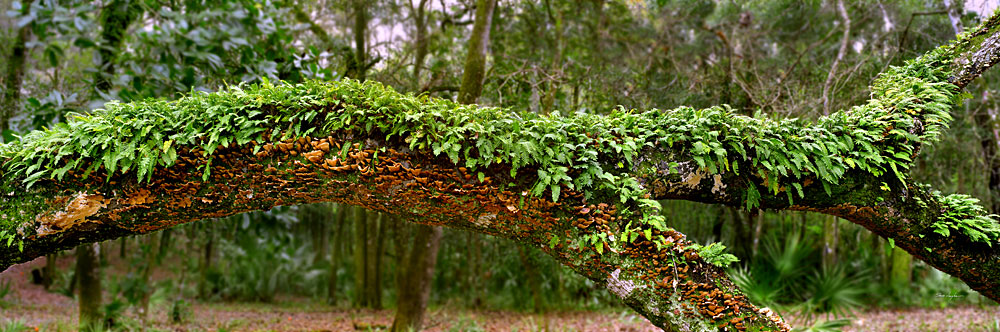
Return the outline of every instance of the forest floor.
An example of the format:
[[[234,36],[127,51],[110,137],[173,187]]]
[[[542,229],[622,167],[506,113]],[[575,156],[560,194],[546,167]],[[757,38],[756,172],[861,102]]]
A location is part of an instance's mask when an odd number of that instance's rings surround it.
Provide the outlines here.
[[[348,309],[321,304],[309,299],[281,298],[272,303],[194,302],[187,308],[184,324],[169,323],[167,305],[155,305],[150,316],[150,324],[155,330],[176,331],[331,331],[379,330],[391,324],[393,311]],[[625,309],[611,309],[597,312],[585,311],[550,312],[542,314],[507,311],[472,310],[446,307],[430,309],[425,319],[426,331],[618,331],[641,332],[658,330],[643,318]],[[44,290],[42,286],[30,283],[31,269],[44,267],[45,257],[31,262],[14,266],[0,274],[0,294],[5,283],[9,283],[10,293],[0,298],[0,331],[7,331],[12,321],[19,321],[26,331],[73,331],[76,323],[76,304],[74,298]],[[938,309],[910,308],[894,310],[882,309],[861,312],[851,319],[851,324],[843,331],[1000,331],[1000,306],[962,307]],[[130,312],[124,324],[139,329],[135,314]],[[58,264],[63,271],[71,266],[72,257],[65,257]]]

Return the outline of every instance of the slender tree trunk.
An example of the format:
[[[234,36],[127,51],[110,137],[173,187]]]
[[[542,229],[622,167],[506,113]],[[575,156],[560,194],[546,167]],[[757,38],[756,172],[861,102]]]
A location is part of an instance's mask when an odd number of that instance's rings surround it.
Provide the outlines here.
[[[838,220],[833,216],[823,216],[823,242],[822,261],[824,266],[833,267],[837,262],[836,250],[838,238]]]
[[[56,278],[57,269],[56,265],[58,257],[58,253],[54,253],[52,254],[46,255],[46,264],[44,268],[44,274],[43,285],[46,290],[50,289],[51,286]]]
[[[99,251],[99,261],[102,268],[107,266],[109,265],[108,252],[107,250],[103,250]],[[105,246],[109,247],[111,245],[106,241],[100,243]]]
[[[124,39],[129,25],[140,17],[142,13],[141,0],[112,0],[103,7],[100,15],[101,35],[101,46],[98,50],[100,68],[95,74],[95,88],[94,99],[102,99],[102,94],[107,94],[112,86],[111,80],[114,76],[115,70],[114,62]]]
[[[213,292],[213,290],[209,288],[210,284],[208,278],[209,270],[212,264],[212,257],[213,259],[215,233],[210,225],[205,224],[206,228],[204,232],[206,240],[203,249],[203,255],[200,263],[199,270],[200,279],[199,286],[199,297],[202,299],[207,299]]]
[[[759,252],[759,246],[761,241],[763,225],[764,221],[764,215],[762,211],[755,216],[751,218],[755,220],[754,225],[754,229],[752,246],[751,251],[753,258],[757,256]]]
[[[370,302],[367,294],[368,267],[367,255],[368,247],[367,216],[368,212],[363,208],[356,207],[354,215],[355,234],[355,247],[354,251],[355,263],[355,307],[368,307]]]
[[[317,264],[322,261],[326,260],[329,245],[330,235],[329,229],[330,225],[327,221],[332,218],[328,217],[336,212],[333,209],[332,204],[328,203],[322,205],[322,216],[316,216],[316,227],[314,231],[318,234],[314,239],[314,248],[316,248],[316,252],[314,258],[314,264]]]
[[[533,299],[533,311],[536,313],[543,313],[545,306],[542,296],[541,285],[538,268],[529,247],[528,249],[523,245],[518,245],[518,252],[527,278],[527,282]]]
[[[851,19],[843,0],[838,0],[837,5],[838,12],[841,17],[840,23],[843,28],[843,33],[840,46],[829,71],[825,82],[823,88],[821,100],[823,108],[823,115],[829,114],[834,105],[830,102],[832,90],[835,82],[838,66],[845,56],[849,47],[851,30]]]
[[[399,298],[396,314],[390,331],[419,331],[422,326],[423,315],[426,307],[430,292],[441,239],[444,230],[439,226],[417,225],[414,233],[412,246],[408,245],[409,239],[405,239],[401,242],[397,242],[410,249],[402,252],[406,252],[406,258],[397,273],[397,283]]]
[[[158,265],[166,256],[170,249],[170,245],[172,236],[172,229],[164,229],[161,233],[159,242],[155,258]]]
[[[415,32],[414,47],[415,51],[413,69],[413,91],[418,91],[421,87],[421,79],[420,75],[423,64],[428,53],[427,24],[426,5],[429,0],[420,0],[418,6],[414,8]]]
[[[141,323],[144,331],[149,324],[148,317],[150,298],[154,289],[152,283],[151,277],[158,258],[158,250],[159,246],[157,242],[159,238],[156,234],[146,234],[146,243],[143,249],[145,257],[144,265],[142,271],[142,278],[143,292],[140,304],[139,313]]]
[[[890,284],[897,290],[902,291],[908,289],[911,281],[912,271],[912,256],[900,247],[894,247],[891,251],[891,271]]]
[[[100,310],[102,303],[100,270],[98,258],[100,247],[98,243],[82,244],[76,248],[76,255],[77,261],[75,274],[79,292],[78,304],[79,312],[79,323],[82,330],[102,330],[102,317]]]
[[[370,224],[375,236],[369,236],[372,240],[369,249],[369,265],[370,269],[369,276],[369,291],[371,304],[371,308],[379,310],[383,308],[382,301],[383,290],[382,285],[382,267],[386,238],[386,233],[389,223],[382,213],[374,212],[368,214],[374,216],[373,220]]]
[[[336,212],[333,222],[336,226],[332,227],[334,231],[330,259],[330,274],[328,288],[328,304],[337,305],[338,274],[343,238],[343,234],[347,231],[343,229],[346,222],[347,224],[347,212],[349,208],[347,205],[337,204],[332,204]]]
[[[474,24],[472,34],[469,39],[466,58],[463,73],[462,83],[459,94],[459,102],[465,104],[474,104],[481,94],[485,71],[486,55],[489,42],[491,25],[493,13],[496,4],[496,0],[477,0],[477,4]]]
[[[26,44],[30,36],[33,22],[17,29],[17,35],[12,46],[11,54],[8,58],[3,99],[0,108],[0,142],[5,141],[3,137],[4,132],[10,130],[10,121],[19,107],[20,95],[28,50]],[[22,8],[21,15],[28,15],[34,0],[29,0],[22,4]]]
[[[541,103],[542,111],[543,114],[550,114],[555,107],[556,96],[561,86],[560,80],[562,79],[561,73],[563,58],[563,19],[562,12],[551,8],[550,1],[544,1],[545,7],[554,30],[555,38],[555,54],[552,59],[546,80],[545,95]]]
[[[127,237],[121,237],[119,241],[119,257],[123,259],[127,256],[126,255]]]
[[[368,18],[367,5],[367,1],[363,0],[353,0],[354,15],[353,36],[355,43],[354,56],[348,58],[345,74],[346,77],[356,79],[363,82],[366,78],[367,64],[367,45],[366,47]]]

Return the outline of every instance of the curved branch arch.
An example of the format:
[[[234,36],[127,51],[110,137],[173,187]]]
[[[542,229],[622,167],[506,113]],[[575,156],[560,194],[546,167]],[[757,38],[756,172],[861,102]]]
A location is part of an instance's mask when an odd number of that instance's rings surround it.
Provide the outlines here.
[[[1000,226],[984,209],[962,196],[945,196],[907,181],[906,172],[921,145],[932,141],[947,127],[959,90],[999,60],[1000,18],[995,16],[957,41],[883,74],[873,85],[870,103],[811,122],[739,116],[727,108],[655,110],[640,113],[621,111],[607,116],[581,115],[545,117],[456,104],[443,100],[402,95],[376,83],[343,82],[237,86],[215,94],[199,94],[172,102],[154,101],[115,104],[52,129],[29,133],[19,141],[0,146],[2,177],[0,197],[0,268],[84,243],[149,232],[187,222],[286,205],[333,201],[404,215],[417,222],[465,229],[507,238],[537,246],[571,268],[604,286],[656,325],[669,330],[755,329],[790,330],[776,313],[751,305],[717,265],[720,258],[692,244],[658,215],[655,199],[680,199],[753,208],[808,210],[840,216],[889,238],[921,260],[959,278],[990,299],[1000,299]]]

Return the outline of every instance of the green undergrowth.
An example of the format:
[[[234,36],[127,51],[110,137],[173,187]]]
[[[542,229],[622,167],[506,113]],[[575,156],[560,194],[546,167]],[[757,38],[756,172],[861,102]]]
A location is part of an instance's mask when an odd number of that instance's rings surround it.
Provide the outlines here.
[[[761,191],[777,196],[784,185],[788,202],[803,198],[803,181],[817,179],[824,188],[839,184],[849,170],[856,169],[878,176],[890,173],[905,185],[907,171],[920,145],[935,141],[951,120],[950,109],[963,98],[947,80],[954,47],[947,45],[881,74],[872,85],[870,102],[812,121],[797,119],[773,119],[764,115],[742,116],[727,106],[638,111],[619,108],[606,115],[576,113],[547,115],[460,104],[444,99],[401,94],[379,83],[348,80],[337,82],[308,81],[300,84],[242,84],[229,86],[216,93],[195,92],[176,101],[150,100],[127,103],[113,102],[89,114],[77,114],[51,128],[27,133],[17,141],[0,145],[2,164],[2,188],[4,192],[26,191],[41,182],[62,180],[70,170],[81,170],[86,177],[99,169],[109,178],[118,173],[148,182],[155,169],[175,164],[179,147],[195,148],[210,159],[218,148],[252,143],[256,152],[264,141],[318,135],[341,130],[384,134],[388,139],[399,138],[415,149],[428,149],[476,171],[499,162],[510,166],[512,177],[521,169],[537,169],[537,180],[529,189],[533,195],[559,200],[562,187],[582,191],[589,196],[600,189],[615,193],[625,214],[642,215],[641,222],[663,230],[667,225],[654,201],[644,198],[646,190],[629,174],[644,148],[661,148],[677,152],[712,174],[732,172],[744,178],[746,208],[758,207]],[[968,200],[958,200],[953,214],[945,214],[941,235],[950,235],[949,229],[958,230],[975,241],[996,242],[1000,236],[995,231],[997,222]],[[633,239],[631,224],[622,238]],[[210,167],[203,167],[201,175],[207,179]],[[614,241],[614,237],[601,237],[600,242]]]

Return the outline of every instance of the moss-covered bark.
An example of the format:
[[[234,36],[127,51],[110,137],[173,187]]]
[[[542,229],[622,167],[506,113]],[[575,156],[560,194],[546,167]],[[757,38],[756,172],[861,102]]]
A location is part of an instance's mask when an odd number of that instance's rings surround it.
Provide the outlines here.
[[[60,213],[77,219],[71,226],[48,233],[30,235],[22,252],[11,250],[0,251],[0,265],[7,266],[47,252],[129,234],[143,233],[195,220],[269,208],[274,206],[333,201],[406,216],[415,222],[459,228],[513,239],[539,248],[607,288],[660,326],[671,327],[720,325],[781,327],[745,299],[718,268],[702,261],[679,232],[653,230],[653,235],[665,235],[672,244],[660,249],[642,237],[617,250],[603,244],[599,254],[592,243],[580,243],[580,235],[600,228],[608,235],[624,221],[613,201],[585,200],[582,193],[568,190],[558,202],[523,194],[522,179],[531,176],[527,171],[511,177],[507,165],[491,165],[482,183],[464,167],[456,167],[447,157],[435,157],[430,152],[409,150],[401,141],[380,139],[385,135],[359,136],[347,132],[321,138],[305,138],[265,145],[255,156],[248,145],[219,149],[207,182],[196,176],[208,161],[183,150],[176,165],[156,171],[151,183],[140,183],[131,177],[117,176],[107,182],[100,176],[82,179],[75,176],[12,196],[50,197],[25,207],[44,211],[42,216]],[[349,142],[364,142],[347,145],[347,159],[331,156]],[[323,159],[307,160],[303,155],[320,155]],[[292,145],[288,151],[276,146]]]
[[[540,117],[398,94],[379,85],[353,82],[248,86],[166,102],[118,104],[50,131],[29,133],[21,143],[0,145],[3,167],[0,201],[0,231],[17,230],[16,236],[0,235],[21,244],[0,248],[0,268],[79,244],[152,231],[191,221],[286,205],[332,201],[402,215],[418,223],[459,228],[507,238],[536,247],[601,285],[657,325],[669,330],[789,330],[779,317],[748,302],[719,267],[727,258],[708,254],[669,227],[651,199],[681,199],[740,207],[815,211],[844,218],[888,238],[915,257],[961,279],[990,299],[1000,299],[1000,227],[981,207],[961,196],[945,196],[907,181],[906,168],[923,143],[931,142],[950,120],[948,113],[958,89],[995,62],[1000,16],[955,43],[886,73],[874,85],[870,103],[809,123],[742,117],[722,108],[617,113],[604,117],[588,115]]]
[[[4,89],[2,103],[0,103],[0,136],[5,131],[9,130],[10,126],[10,119],[15,115],[14,111],[19,109],[20,97],[23,75],[25,70],[24,65],[28,52],[26,45],[34,23],[31,22],[17,29],[16,37],[11,48],[11,54],[7,59],[6,74],[4,82]],[[34,3],[34,0],[23,2],[20,15],[28,15]],[[2,136],[0,141],[5,140]]]

